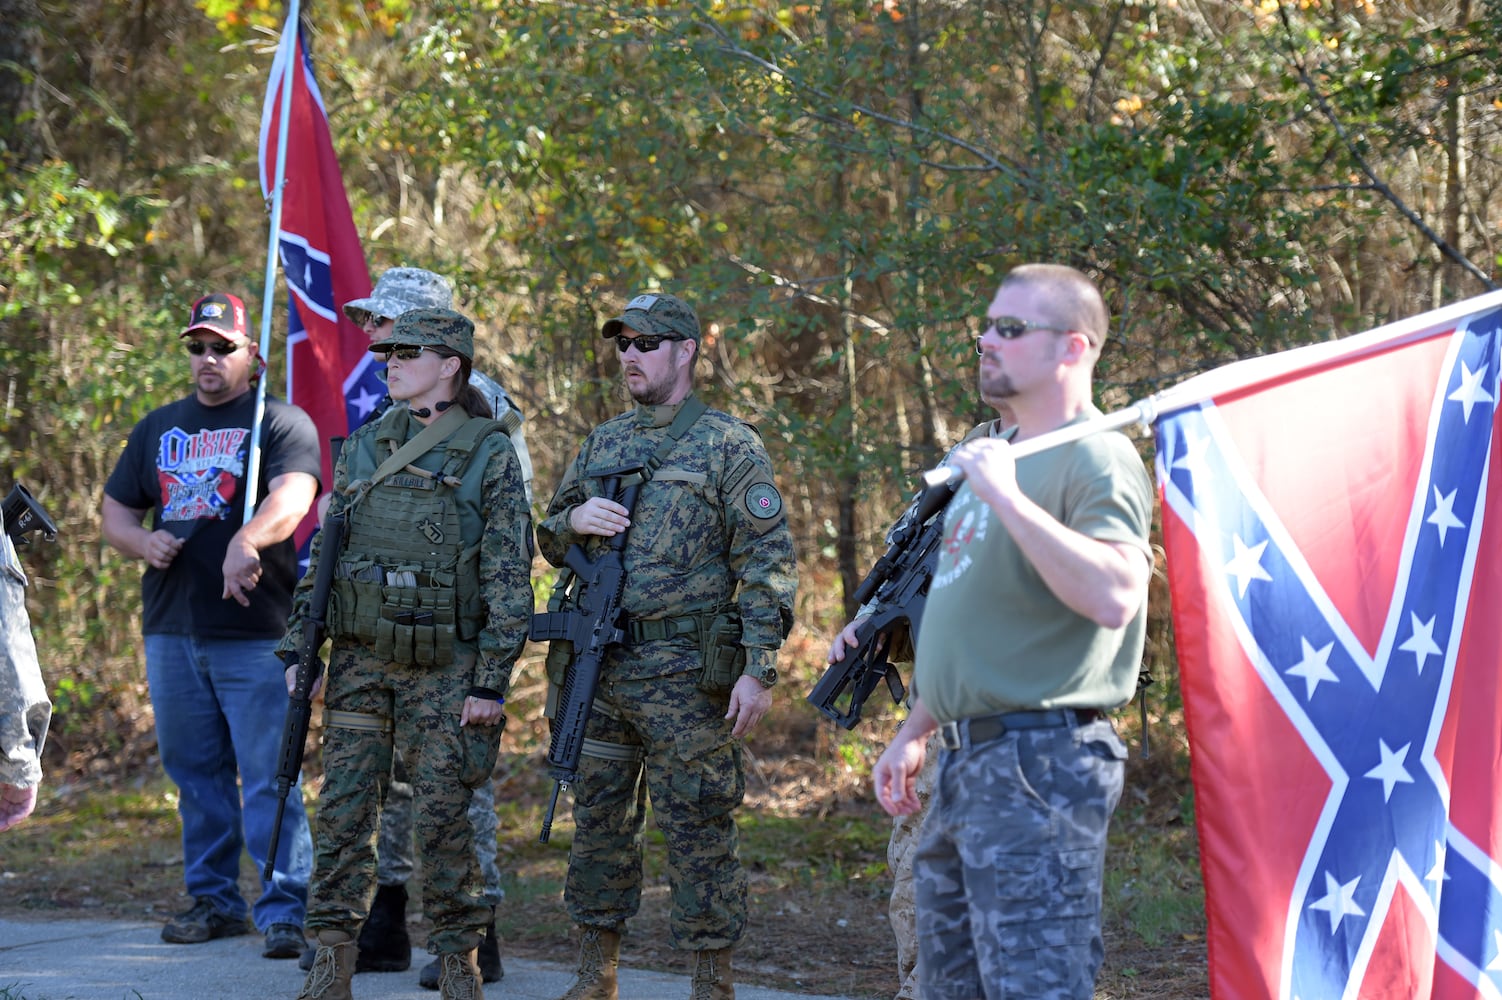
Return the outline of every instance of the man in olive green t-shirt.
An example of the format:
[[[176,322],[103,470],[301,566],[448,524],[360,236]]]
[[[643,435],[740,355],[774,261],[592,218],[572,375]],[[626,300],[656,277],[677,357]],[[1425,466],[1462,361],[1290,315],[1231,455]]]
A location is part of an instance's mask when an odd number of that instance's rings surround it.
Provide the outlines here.
[[[1010,438],[981,438],[957,448],[949,461],[966,479],[946,510],[945,535],[918,642],[911,714],[874,769],[877,800],[894,816],[919,809],[913,783],[924,762],[926,737],[938,729],[942,743],[937,784],[923,828],[915,864],[920,983],[928,1000],[964,997],[1090,998],[1103,959],[1099,908],[1107,825],[1121,793],[1126,750],[1103,713],[1131,699],[1145,631],[1152,487],[1130,441],[1117,432],[1098,433],[1016,460],[1011,445],[1094,417],[1092,374],[1108,326],[1104,303],[1092,281],[1069,267],[1032,263],[1008,272],[996,294],[977,344],[981,395],[1006,402],[1017,421]]]

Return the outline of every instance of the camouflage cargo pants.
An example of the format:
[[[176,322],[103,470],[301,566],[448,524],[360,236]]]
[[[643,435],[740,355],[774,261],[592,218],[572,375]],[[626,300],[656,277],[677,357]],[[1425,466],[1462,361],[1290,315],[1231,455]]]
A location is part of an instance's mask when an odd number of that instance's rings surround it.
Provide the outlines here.
[[[914,790],[921,804],[920,812],[894,818],[887,854],[893,885],[889,900],[889,919],[896,943],[899,990],[894,1000],[921,1000],[922,995],[916,969],[918,957],[915,888],[913,874],[913,860],[916,853],[922,823],[927,811],[937,773],[938,760],[942,749],[936,734],[927,740],[924,764],[914,783]]]
[[[595,746],[586,745],[573,793],[576,828],[566,881],[565,902],[571,919],[580,925],[616,929],[638,911],[641,893],[643,834],[648,796],[657,825],[665,837],[671,906],[670,921],[672,946],[686,951],[730,948],[742,937],[746,919],[747,879],[738,859],[738,834],[732,812],[743,800],[745,787],[741,743],[731,736],[731,723],[724,719],[729,696],[710,696],[696,688],[694,672],[642,680],[604,680],[586,733]],[[616,760],[599,757],[602,748]]]
[[[492,918],[474,856],[471,824],[467,817],[472,788],[490,777],[498,750],[501,727],[459,726],[460,711],[474,671],[469,664],[421,668],[379,660],[367,647],[351,644],[336,647],[331,658],[325,697],[324,786],[319,802],[313,876],[306,927],[357,933],[367,914],[376,888],[376,847],[381,799],[392,768],[393,746],[402,754],[414,790],[414,827],[425,874],[424,911],[435,926],[428,945],[433,952],[461,952],[476,947]],[[352,713],[375,724],[356,726],[334,724],[329,713]],[[395,733],[379,731],[380,722],[390,719]]]
[[[414,870],[413,814],[413,791],[399,753],[380,814],[380,829],[377,851],[379,885],[406,885]],[[473,830],[476,858],[485,886],[485,894],[490,906],[498,905],[505,896],[497,861],[497,835],[498,825],[494,808],[494,791],[491,781],[487,780],[474,789],[468,815]]]
[[[925,1000],[1090,1000],[1103,958],[1100,918],[1104,855],[1108,822],[1121,794],[1126,749],[1107,720],[1015,732],[973,747],[966,736],[960,749],[942,753],[936,787],[914,861],[921,987]]]

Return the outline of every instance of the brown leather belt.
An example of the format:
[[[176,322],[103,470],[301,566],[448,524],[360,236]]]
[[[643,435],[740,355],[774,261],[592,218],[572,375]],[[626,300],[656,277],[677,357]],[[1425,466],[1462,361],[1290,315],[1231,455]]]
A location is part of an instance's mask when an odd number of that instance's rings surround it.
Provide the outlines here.
[[[1055,709],[1022,711],[951,721],[942,724],[939,731],[942,745],[951,751],[960,749],[965,743],[961,733],[967,733],[972,746],[992,741],[1014,731],[1085,725],[1102,717],[1104,713],[1096,709]]]

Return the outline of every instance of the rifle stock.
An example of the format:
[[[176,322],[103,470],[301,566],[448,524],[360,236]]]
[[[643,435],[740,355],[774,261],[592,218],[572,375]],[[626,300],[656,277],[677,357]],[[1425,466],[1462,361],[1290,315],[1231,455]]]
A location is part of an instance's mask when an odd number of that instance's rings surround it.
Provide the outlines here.
[[[57,527],[45,510],[24,485],[16,482],[0,506],[0,515],[3,519],[6,532],[17,545],[28,542],[30,533],[40,529],[45,541],[56,541]]]
[[[830,664],[806,699],[825,716],[847,730],[860,723],[863,706],[878,684],[884,681],[895,703],[900,704],[906,693],[902,680],[887,656],[894,626],[905,624],[915,648],[923,610],[932,579],[943,529],[942,512],[958,485],[958,480],[928,485],[915,500],[908,515],[901,520],[888,547],[856,590],[855,600],[863,605],[875,600],[878,609],[856,627],[856,640],[840,661]]]
[[[560,791],[576,780],[586,730],[603,665],[612,648],[625,638],[619,623],[625,582],[624,552],[630,528],[608,538],[607,548],[591,561],[578,543],[569,548],[564,562],[575,575],[575,604],[573,609],[535,614],[528,635],[534,641],[568,640],[573,643],[573,657],[566,670],[552,724],[548,755],[549,773],[556,783],[543,819],[539,842],[547,844]],[[632,511],[642,482],[643,466],[628,466],[603,474],[608,493],[616,493],[618,484],[627,477],[637,477],[612,498]]]
[[[311,716],[313,688],[323,669],[318,655],[326,637],[327,609],[335,570],[342,550],[346,526],[346,518],[342,514],[328,517],[321,529],[320,555],[300,644],[293,692],[289,697],[278,761],[277,780],[277,803],[262,878],[269,882],[273,875],[287,799],[300,774]],[[337,464],[343,437],[331,438],[332,464]]]

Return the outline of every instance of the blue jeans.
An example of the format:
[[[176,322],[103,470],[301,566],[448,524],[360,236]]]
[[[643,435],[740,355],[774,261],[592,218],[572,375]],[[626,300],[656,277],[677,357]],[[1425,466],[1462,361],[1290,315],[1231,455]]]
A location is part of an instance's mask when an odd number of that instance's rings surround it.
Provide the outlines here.
[[[186,890],[191,897],[208,899],[219,911],[242,920],[248,909],[238,885],[242,850],[247,848],[259,875],[263,871],[276,809],[276,770],[288,699],[282,663],[274,654],[276,640],[215,639],[160,634],[145,636],[147,672],[159,749],[165,771],[178,788]],[[271,881],[263,881],[253,911],[255,927],[264,932],[273,922],[303,926],[313,847],[299,782],[289,792],[281,828],[276,868]]]

